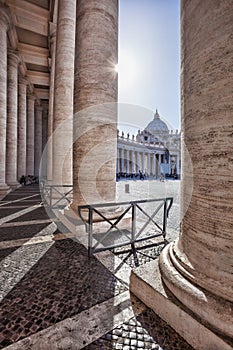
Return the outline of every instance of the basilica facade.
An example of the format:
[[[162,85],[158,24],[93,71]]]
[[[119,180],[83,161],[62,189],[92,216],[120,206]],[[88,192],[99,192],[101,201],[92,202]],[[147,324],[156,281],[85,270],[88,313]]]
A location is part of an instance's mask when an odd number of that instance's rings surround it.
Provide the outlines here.
[[[118,130],[117,155],[117,174],[125,176],[137,176],[141,172],[144,176],[149,177],[157,178],[162,176],[166,176],[175,178],[179,178],[180,174],[181,161],[180,160],[180,134],[177,130],[174,132],[168,128],[167,124],[162,120],[157,110],[156,111],[152,121],[142,131],[138,130],[137,136],[133,135],[121,133]]]

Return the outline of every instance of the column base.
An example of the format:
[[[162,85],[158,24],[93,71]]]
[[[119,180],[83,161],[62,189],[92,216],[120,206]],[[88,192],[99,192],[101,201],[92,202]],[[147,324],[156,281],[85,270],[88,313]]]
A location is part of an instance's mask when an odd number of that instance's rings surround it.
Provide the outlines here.
[[[154,260],[138,268],[131,272],[130,283],[130,291],[135,295],[165,321],[179,334],[195,349],[202,350],[211,350],[215,349],[228,350],[232,349],[233,342],[226,337],[220,335],[205,325],[201,319],[196,318],[194,314],[188,309],[183,306],[170,292],[163,283],[160,272],[158,260]]]
[[[191,274],[184,270],[184,267],[180,265],[178,258],[175,255],[173,251],[176,242],[173,242],[164,248],[161,254],[159,263],[162,279],[167,287],[175,297],[199,319],[204,324],[215,332],[221,334],[225,337],[229,337],[233,345],[233,329],[232,325],[233,313],[233,304],[229,301],[215,294],[200,286],[198,277],[195,279]]]
[[[8,185],[12,190],[14,190],[20,187],[21,187],[21,183],[20,185],[19,182],[15,181],[17,182],[9,182]]]
[[[10,187],[6,184],[0,184],[0,200],[2,200],[10,191]]]

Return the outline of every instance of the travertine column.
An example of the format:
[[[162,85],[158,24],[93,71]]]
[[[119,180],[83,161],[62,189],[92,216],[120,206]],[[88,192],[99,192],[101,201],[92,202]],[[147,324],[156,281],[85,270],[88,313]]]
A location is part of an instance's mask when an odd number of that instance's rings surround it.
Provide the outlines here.
[[[29,94],[27,97],[27,144],[26,167],[26,171],[27,175],[34,175],[34,152],[35,152],[34,148],[35,142],[34,144],[34,140],[35,112],[34,114],[35,106],[35,101],[36,97],[33,95]]]
[[[9,17],[8,17],[6,8],[0,4],[0,55],[1,59],[0,68],[0,150],[1,148],[0,155],[0,197],[4,196],[9,188],[6,183],[5,165],[6,163],[6,130],[7,108],[7,30],[9,22]]]
[[[162,156],[160,153],[158,156],[158,170],[159,176],[161,173],[161,160]]]
[[[182,77],[181,84],[182,129],[184,142],[190,154],[193,165],[193,190],[190,204],[181,224],[181,234],[178,241],[166,247],[163,251],[160,263],[163,280],[173,294],[206,324],[233,339],[233,237],[233,190],[232,186],[233,122],[232,76],[233,36],[233,14],[231,1],[222,1],[202,0],[190,1],[182,0],[181,5],[181,41],[182,45],[181,66]],[[185,159],[186,155],[183,147],[182,152],[182,187],[181,191],[182,199],[181,208],[183,212],[189,198],[190,180],[190,167],[186,167]]]
[[[43,107],[38,105],[36,105],[35,108],[35,141],[34,168],[35,176],[39,176],[41,158],[42,154],[42,117]]]
[[[7,109],[6,148],[6,181],[9,186],[14,189],[20,184],[17,180],[17,128],[18,106],[18,71],[19,57],[17,52],[10,50],[8,53],[7,81]]]
[[[18,91],[18,146],[17,167],[18,167],[17,172],[18,178],[19,180],[22,175],[26,175],[26,143],[27,141],[26,136],[27,132],[26,128],[27,120],[27,86],[28,82],[25,78],[20,76],[19,78]]]
[[[128,175],[129,171],[129,150],[126,150],[126,172]]]
[[[148,151],[147,158],[147,168],[148,176],[150,176],[151,170],[150,154]]]
[[[137,174],[141,168],[140,163],[140,153],[138,150],[137,155]]]
[[[121,147],[120,152],[120,171],[123,172],[124,172],[124,151]]]
[[[54,87],[55,69],[55,65],[56,59],[55,61],[56,54],[55,56],[56,50],[56,26],[54,23],[50,23],[50,53],[51,57],[50,66],[50,75],[49,96],[49,100],[48,121],[48,134],[47,155],[47,180],[50,181],[52,180],[52,176],[53,172],[52,173],[53,162],[52,158],[53,148],[52,133],[53,135],[53,124],[54,102]]]
[[[73,206],[76,210],[78,204],[94,201],[100,202],[105,200],[110,201],[115,201],[115,183],[116,161],[117,139],[117,106],[113,103],[117,102],[117,76],[114,67],[117,62],[118,42],[118,0],[104,0],[100,1],[90,0],[79,0],[77,5],[76,47],[75,64],[75,77],[74,108],[76,113],[91,106],[96,106],[101,104],[112,103],[114,105],[105,105],[101,108],[97,107],[79,113],[75,121],[74,132],[74,136],[77,140],[74,144],[73,160],[74,196]]]
[[[142,169],[141,169],[144,174],[145,171],[145,154],[146,153],[142,152]]]
[[[57,185],[70,185],[72,182],[72,148],[70,149],[72,145],[73,121],[73,100],[74,78],[74,66],[75,44],[76,3],[76,0],[65,0],[59,1],[58,8],[57,40],[56,51],[55,79],[54,86],[54,123],[53,127],[56,132],[53,136],[53,183]]]
[[[157,176],[156,175],[156,155],[154,152],[153,157],[153,175]]]

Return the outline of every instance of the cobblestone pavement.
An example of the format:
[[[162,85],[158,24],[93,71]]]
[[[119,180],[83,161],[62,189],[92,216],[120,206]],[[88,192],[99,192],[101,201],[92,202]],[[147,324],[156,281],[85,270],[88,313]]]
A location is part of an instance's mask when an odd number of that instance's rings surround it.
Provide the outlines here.
[[[61,225],[57,225],[51,221],[41,203],[41,198],[38,194],[38,185],[31,185],[19,189],[9,194],[0,204],[0,273],[0,348],[16,343],[22,339],[38,334],[43,334],[39,331],[50,329],[55,325],[72,318],[87,311],[91,321],[92,317],[91,313],[95,306],[101,305],[118,296],[124,295],[128,288],[122,281],[117,278],[95,257],[88,258],[87,251],[83,245],[73,239],[61,236],[68,230]],[[112,349],[162,349],[166,350],[181,349],[191,349],[191,347],[150,310],[144,307],[143,312],[136,316],[127,318],[116,327],[110,322],[106,327],[110,329],[104,336],[98,335],[94,336],[95,341],[91,343],[89,339],[80,347],[79,345],[66,346],[65,342],[48,348],[55,349],[80,349],[88,343],[85,349],[107,350]],[[140,264],[145,263],[153,258],[157,258],[161,249],[161,245],[156,247],[149,247],[140,253]],[[132,254],[127,262],[129,266],[136,267]],[[19,345],[18,349],[39,349],[39,347],[29,347]],[[119,256],[123,261],[128,253],[120,252]],[[123,185],[119,185],[119,189],[121,192]],[[95,333],[90,328],[89,333]],[[78,326],[82,328],[82,322]]]

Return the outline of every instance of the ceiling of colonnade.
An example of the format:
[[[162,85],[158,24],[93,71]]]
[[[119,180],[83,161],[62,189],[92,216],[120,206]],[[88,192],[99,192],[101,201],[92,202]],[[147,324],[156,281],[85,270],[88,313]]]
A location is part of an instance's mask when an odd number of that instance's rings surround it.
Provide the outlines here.
[[[13,25],[8,32],[9,46],[18,51],[22,59],[22,62],[20,67],[21,73],[27,77],[30,83],[31,88],[39,99],[43,101],[49,100],[49,66],[50,62],[49,41],[50,24],[53,20],[52,16],[54,9],[55,0],[6,0],[5,2],[9,7],[13,24]]]

